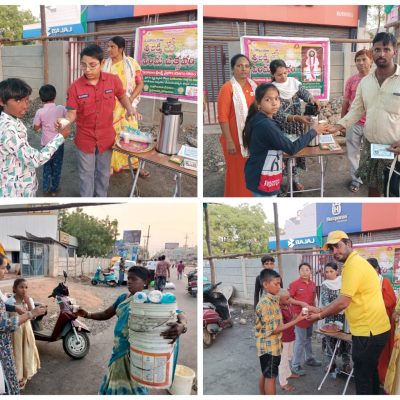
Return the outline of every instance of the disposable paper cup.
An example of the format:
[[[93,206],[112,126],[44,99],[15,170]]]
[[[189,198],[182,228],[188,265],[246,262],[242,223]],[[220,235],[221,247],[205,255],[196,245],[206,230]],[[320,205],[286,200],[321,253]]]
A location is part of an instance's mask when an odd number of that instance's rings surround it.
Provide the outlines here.
[[[59,118],[59,123],[61,127],[62,130],[66,128],[70,123],[70,121],[69,120],[65,118],[61,118],[60,120]]]
[[[302,313],[303,315],[307,315],[309,311],[310,310],[306,307],[303,307],[302,309]]]

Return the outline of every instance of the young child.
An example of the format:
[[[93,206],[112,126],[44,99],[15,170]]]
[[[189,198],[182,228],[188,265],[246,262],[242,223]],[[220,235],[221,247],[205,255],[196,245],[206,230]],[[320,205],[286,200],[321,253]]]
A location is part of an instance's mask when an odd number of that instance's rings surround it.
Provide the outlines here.
[[[0,197],[31,197],[35,196],[38,186],[35,169],[47,162],[63,142],[68,133],[64,132],[57,135],[44,147],[40,151],[30,147],[27,138],[27,129],[20,119],[25,115],[29,107],[29,97],[32,91],[29,85],[17,78],[10,78],[0,82],[0,106],[1,111],[0,120]]]
[[[40,360],[38,351],[36,345],[31,323],[30,322],[20,325],[19,327],[13,334],[13,345],[14,357],[19,385],[22,390],[25,386],[27,381],[31,379],[37,372],[40,367]],[[35,307],[34,303],[31,297],[28,296],[28,285],[26,280],[22,278],[18,278],[14,281],[13,288],[13,296],[7,300],[7,304],[20,306],[27,311],[32,311]]]
[[[278,89],[272,84],[260,84],[255,91],[255,100],[249,109],[243,133],[243,145],[249,149],[249,157],[245,165],[245,178],[247,188],[252,192],[255,197],[273,196],[277,196],[280,190],[282,179],[283,157],[283,152],[292,155],[304,148],[316,135],[327,131],[329,125],[325,124],[318,124],[315,128],[311,129],[304,135],[293,142],[289,139],[281,129],[279,123],[272,118],[278,111],[280,107],[280,95]]]
[[[301,313],[292,321],[284,325],[279,303],[279,296],[281,277],[277,272],[271,269],[263,269],[260,274],[260,282],[266,292],[261,298],[256,308],[256,322],[255,326],[256,332],[256,344],[262,372],[259,379],[259,386],[260,394],[265,394],[276,395],[276,390],[275,381],[277,376],[281,357],[282,341],[282,331],[289,328],[305,318]]]
[[[128,119],[138,114],[132,106],[128,97],[118,76],[101,71],[104,64],[104,52],[97,44],[89,44],[80,54],[81,68],[84,74],[70,85],[68,89],[66,118],[70,124],[76,120],[76,129],[75,144],[77,148],[79,177],[80,183],[80,196],[85,197],[107,197],[107,193],[109,184],[112,149],[115,138],[115,131],[113,125],[113,115],[116,97],[127,112],[124,116]],[[57,125],[58,130],[65,126],[59,118]]]
[[[58,135],[55,125],[58,118],[66,117],[66,109],[64,106],[55,104],[56,90],[53,85],[45,85],[40,88],[39,93],[40,98],[44,105],[43,107],[36,112],[33,123],[33,127],[36,132],[41,128],[42,134],[41,141],[41,145],[45,146]],[[59,189],[64,152],[64,144],[62,144],[54,154],[49,161],[44,164],[43,171],[43,193],[49,195],[56,196]]]
[[[288,383],[288,378],[299,378],[299,375],[292,373],[290,368],[290,364],[292,357],[295,338],[295,333],[294,326],[291,327],[283,331],[282,338],[282,348],[281,361],[279,365],[279,382],[282,389],[291,392],[296,388]],[[284,325],[290,322],[294,319],[294,315],[290,301],[290,296],[288,291],[281,289],[280,293],[280,307],[282,314]]]
[[[271,60],[270,67],[270,72],[272,76],[272,83],[279,90],[281,103],[280,108],[274,117],[280,124],[285,133],[298,137],[304,135],[304,124],[310,124],[311,120],[310,116],[301,116],[301,100],[307,103],[314,104],[319,111],[320,107],[319,101],[314,98],[309,91],[304,88],[300,81],[293,77],[288,76],[289,71],[284,60],[280,59]],[[299,182],[299,168],[306,170],[305,158],[296,158],[292,171],[294,190],[304,190],[304,186]]]
[[[313,354],[311,341],[313,330],[313,322],[311,321],[303,320],[295,325],[295,341],[292,362],[292,372],[298,375],[305,375],[305,370],[301,367],[305,359],[307,365],[312,366],[319,366],[323,365],[320,361],[316,360]],[[303,302],[310,308],[309,311],[313,311],[315,307],[316,293],[316,285],[311,279],[311,265],[305,262],[304,262],[299,265],[299,279],[290,283],[289,288],[289,293],[293,299]],[[296,314],[300,314],[303,312],[300,305],[292,303],[294,305],[293,309]]]

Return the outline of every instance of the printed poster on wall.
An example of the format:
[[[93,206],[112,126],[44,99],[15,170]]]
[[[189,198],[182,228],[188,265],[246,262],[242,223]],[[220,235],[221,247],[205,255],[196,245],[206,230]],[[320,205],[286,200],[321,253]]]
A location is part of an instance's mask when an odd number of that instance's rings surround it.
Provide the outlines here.
[[[197,22],[189,22],[164,25],[158,25],[141,27],[136,30],[135,51],[135,58],[141,66],[144,78],[144,89],[142,93],[142,97],[157,98],[165,98],[169,96],[178,98],[182,101],[193,102],[197,102],[197,69],[198,65],[197,54]]]
[[[248,56],[251,62],[251,77],[256,83],[271,82],[272,79],[269,67],[270,62],[275,59],[283,59],[288,67],[288,75],[295,78],[301,82],[305,88],[315,97],[320,100],[329,100],[330,64],[330,48],[329,39],[325,38],[307,38],[275,37],[243,36],[240,40],[242,53]]]
[[[391,281],[394,290],[399,297],[400,291],[400,243],[392,243],[394,244],[373,245],[359,244],[355,244],[354,246],[360,255],[364,258],[368,258],[372,257],[377,259],[379,264],[381,268],[381,275],[387,278]]]

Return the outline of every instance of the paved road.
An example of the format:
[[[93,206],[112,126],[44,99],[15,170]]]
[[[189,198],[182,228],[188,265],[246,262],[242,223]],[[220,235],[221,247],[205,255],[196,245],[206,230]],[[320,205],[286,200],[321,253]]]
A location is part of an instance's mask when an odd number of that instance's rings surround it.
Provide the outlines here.
[[[111,354],[113,339],[114,319],[111,324],[105,326],[101,331],[90,337],[91,347],[89,354],[83,360],[72,360],[63,351],[61,341],[53,343],[38,342],[37,345],[40,355],[42,366],[40,370],[27,385],[22,394],[37,395],[93,395],[97,394],[101,379],[105,373],[107,364]],[[176,282],[176,270],[172,271],[172,281],[177,285],[174,292],[177,296],[178,306],[185,311],[188,318],[188,332],[181,337],[180,353],[178,363],[188,366],[197,372],[197,341],[196,318],[197,313],[196,300],[185,293],[185,280]],[[121,293],[125,292],[126,288],[97,288],[90,287],[90,292],[98,290],[104,298],[106,292],[110,297],[109,304]],[[74,285],[73,292],[71,283],[70,287],[71,295],[78,298],[82,294],[78,292],[78,286]],[[168,391],[156,390],[151,394],[164,394]],[[82,292],[88,290],[88,286],[80,284]],[[31,286],[34,284],[32,280]]]
[[[260,372],[260,366],[255,344],[254,325],[252,317],[247,317],[247,325],[239,325],[239,318],[240,312],[235,312],[234,328],[224,330],[216,339],[212,346],[203,352],[204,378],[204,395],[258,395],[258,379]],[[289,393],[282,391],[277,382],[277,394],[283,394],[304,395],[308,394],[321,395],[337,395],[341,394],[345,385],[344,377],[338,375],[335,380],[332,376],[328,377],[320,392],[317,389],[324,375],[323,367],[305,367],[307,375],[291,382],[297,389],[293,392]],[[322,361],[320,338],[313,338],[313,347],[316,357]],[[354,381],[351,380],[346,394],[355,395]],[[338,363],[341,366],[341,360],[337,359]]]

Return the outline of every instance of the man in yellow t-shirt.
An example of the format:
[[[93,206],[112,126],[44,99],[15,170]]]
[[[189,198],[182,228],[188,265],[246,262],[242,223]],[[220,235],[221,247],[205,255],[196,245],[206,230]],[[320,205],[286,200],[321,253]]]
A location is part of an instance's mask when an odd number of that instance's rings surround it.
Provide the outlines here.
[[[340,296],[333,302],[324,308],[320,308],[318,312],[310,314],[309,319],[313,321],[324,318],[329,315],[337,314],[344,310],[352,336],[352,355],[357,395],[366,395],[379,394],[379,382],[377,368],[379,357],[390,335],[390,322],[386,312],[378,277],[373,267],[352,248],[352,242],[344,231],[331,231],[323,248],[331,251],[336,261],[343,262],[342,275],[342,284]]]

